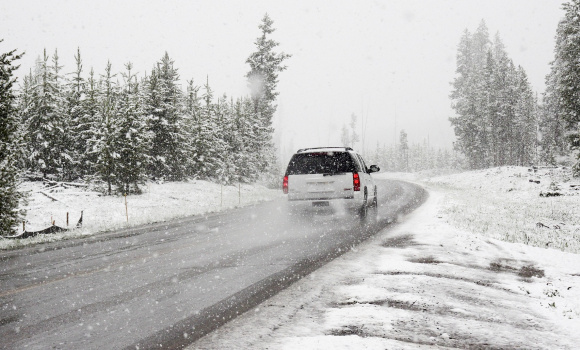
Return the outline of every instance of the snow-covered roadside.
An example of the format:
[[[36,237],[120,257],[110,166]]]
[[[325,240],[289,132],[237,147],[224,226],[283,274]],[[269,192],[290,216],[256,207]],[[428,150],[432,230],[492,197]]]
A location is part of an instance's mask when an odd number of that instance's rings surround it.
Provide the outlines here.
[[[553,168],[501,167],[423,179],[423,183],[445,192],[448,199],[443,210],[446,220],[456,227],[508,242],[522,243],[543,248],[548,247],[575,253],[580,253],[580,179],[571,177],[571,169]]]
[[[33,231],[48,228],[53,220],[56,226],[66,227],[67,212],[69,216],[69,228],[75,227],[83,211],[83,227],[62,233],[38,236],[26,239],[16,240],[0,239],[0,249],[8,249],[33,244],[83,236],[144,224],[163,221],[195,215],[200,215],[252,204],[281,197],[283,193],[279,190],[272,190],[260,185],[242,184],[238,186],[225,186],[201,180],[185,182],[149,183],[145,186],[143,195],[127,195],[127,207],[125,207],[125,196],[102,196],[98,193],[76,188],[57,188],[48,190],[39,182],[25,182],[21,189],[30,193],[26,219],[26,231]],[[57,200],[56,201],[41,193],[42,191]],[[21,226],[18,233],[22,232]]]
[[[448,224],[445,211],[452,204],[457,204],[443,186],[428,186],[430,197],[427,202],[394,228],[385,231],[310,275],[264,303],[195,343],[190,349],[361,349],[471,348],[575,349],[580,342],[580,255],[497,240]]]

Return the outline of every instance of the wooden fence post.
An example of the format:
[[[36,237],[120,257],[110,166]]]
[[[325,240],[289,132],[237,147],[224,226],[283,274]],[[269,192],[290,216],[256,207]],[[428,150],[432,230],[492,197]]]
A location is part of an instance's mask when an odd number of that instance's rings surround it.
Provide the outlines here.
[[[126,215],[126,219],[128,224],[128,210],[127,199],[127,195],[126,193],[124,195],[125,199]]]

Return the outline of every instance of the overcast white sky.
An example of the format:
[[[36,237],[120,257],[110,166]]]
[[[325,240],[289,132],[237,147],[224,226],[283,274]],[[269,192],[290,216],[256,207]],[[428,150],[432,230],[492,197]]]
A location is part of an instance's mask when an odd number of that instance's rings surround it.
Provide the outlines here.
[[[556,26],[563,14],[560,0],[462,0],[302,1],[168,1],[0,0],[0,37],[5,40],[0,46],[2,52],[15,48],[26,52],[19,74],[26,73],[45,47],[51,55],[57,48],[66,71],[73,71],[76,48],[80,47],[86,72],[92,67],[101,74],[108,59],[112,62],[114,71],[120,71],[129,60],[141,72],[149,71],[166,51],[174,59],[183,83],[192,77],[201,86],[208,75],[210,84],[216,93],[237,97],[247,94],[244,75],[248,69],[245,60],[254,49],[253,42],[259,34],[258,24],[266,11],[275,22],[274,39],[280,42],[279,49],[294,56],[287,61],[288,69],[280,75],[278,110],[276,122],[281,148],[289,152],[301,147],[339,144],[342,125],[349,123],[351,113],[367,117],[366,150],[374,148],[377,142],[391,144],[400,130],[405,128],[412,143],[428,139],[436,147],[450,147],[454,137],[448,119],[453,113],[449,101],[450,83],[454,77],[456,48],[464,29],[474,31],[483,18],[492,34],[499,31],[511,58],[527,71],[534,89],[540,93],[544,90],[544,79],[552,59]]]

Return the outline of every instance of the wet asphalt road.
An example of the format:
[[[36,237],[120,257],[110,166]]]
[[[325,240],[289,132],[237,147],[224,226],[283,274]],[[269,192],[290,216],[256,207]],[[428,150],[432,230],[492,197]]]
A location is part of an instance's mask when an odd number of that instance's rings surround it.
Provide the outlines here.
[[[386,227],[398,217],[420,205],[426,196],[426,192],[417,186],[401,182],[383,180],[379,182],[379,207],[362,221],[352,215],[340,215],[331,212],[290,214],[284,199],[203,217],[195,217],[98,235],[88,238],[53,243],[0,253],[0,349],[119,349],[182,348],[286,287]]]

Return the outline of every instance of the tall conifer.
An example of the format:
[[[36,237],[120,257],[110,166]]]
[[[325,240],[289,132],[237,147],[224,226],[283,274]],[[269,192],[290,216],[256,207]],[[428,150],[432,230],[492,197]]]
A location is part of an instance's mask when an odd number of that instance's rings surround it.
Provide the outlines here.
[[[22,57],[15,50],[0,54],[0,235],[5,235],[13,233],[16,225],[19,221],[22,214],[19,210],[19,206],[22,195],[17,188],[20,171],[19,163],[22,156],[22,136],[19,130],[20,121],[15,107],[16,99],[13,89],[14,82],[13,73],[19,67],[13,63]]]

